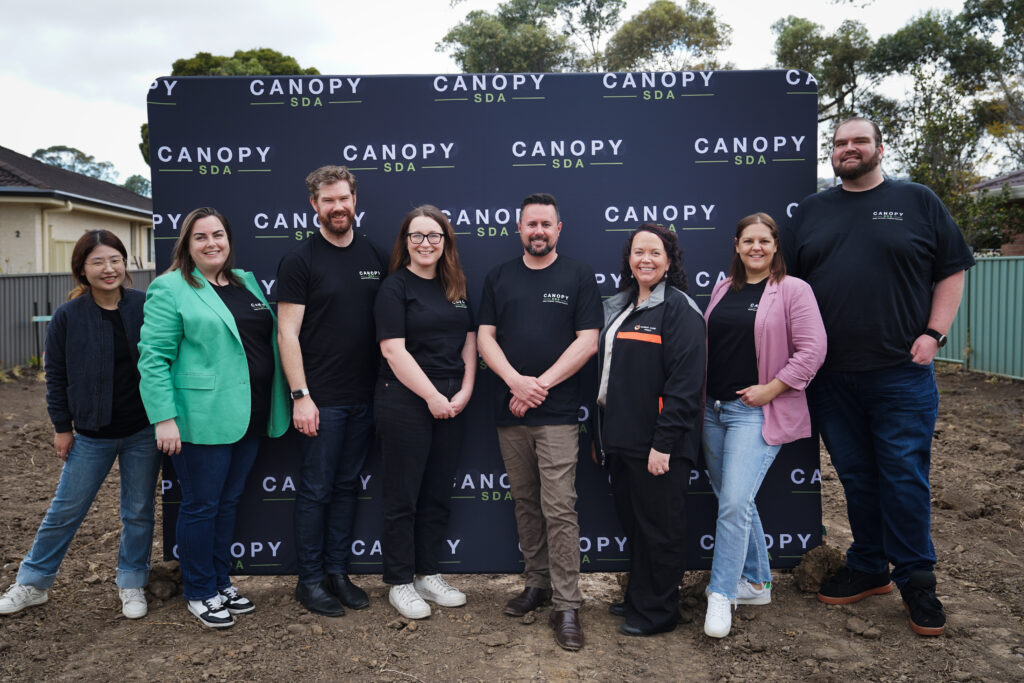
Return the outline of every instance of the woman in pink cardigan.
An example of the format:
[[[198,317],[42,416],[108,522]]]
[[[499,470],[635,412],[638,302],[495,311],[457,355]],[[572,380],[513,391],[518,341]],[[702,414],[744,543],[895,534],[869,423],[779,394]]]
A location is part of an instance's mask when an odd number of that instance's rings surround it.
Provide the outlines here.
[[[811,287],[800,279],[786,276],[776,223],[768,214],[758,213],[743,218],[737,226],[729,278],[716,284],[705,314],[708,338],[708,369],[702,446],[712,486],[720,502],[704,633],[717,639],[727,636],[731,628],[730,603],[762,605],[770,603],[771,579],[767,548],[755,501],[756,493],[782,444],[812,435],[804,390],[825,359],[826,335]]]

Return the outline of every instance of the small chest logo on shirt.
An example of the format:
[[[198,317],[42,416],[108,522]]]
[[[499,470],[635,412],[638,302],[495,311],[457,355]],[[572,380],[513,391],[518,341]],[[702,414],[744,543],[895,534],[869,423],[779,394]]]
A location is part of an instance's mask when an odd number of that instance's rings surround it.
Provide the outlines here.
[[[889,211],[874,211],[872,215],[872,220],[879,220],[902,221],[904,213],[903,212]]]
[[[261,302],[250,302],[251,310],[256,311],[262,311],[269,310],[267,305]]]
[[[634,327],[634,331],[649,333],[657,333],[658,329],[656,326],[637,324]]]
[[[450,303],[456,308],[462,309],[466,309],[467,305],[465,299],[460,299]]]
[[[558,293],[549,293],[551,292],[542,294],[542,303],[553,303],[565,305],[569,305],[569,295]]]
[[[359,278],[362,280],[380,280],[381,272],[378,270],[359,270]]]
[[[758,308],[758,302],[753,302],[748,305],[747,311],[750,312],[757,312]]]

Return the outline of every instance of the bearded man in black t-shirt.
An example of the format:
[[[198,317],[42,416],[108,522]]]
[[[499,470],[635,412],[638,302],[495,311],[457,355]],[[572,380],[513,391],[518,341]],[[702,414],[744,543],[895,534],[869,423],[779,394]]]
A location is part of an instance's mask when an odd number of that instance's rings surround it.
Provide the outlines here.
[[[582,400],[578,371],[596,352],[603,313],[593,269],[555,252],[561,225],[555,198],[542,193],[530,195],[522,201],[519,230],[525,254],[493,269],[485,279],[479,312],[478,349],[486,364],[500,379],[496,402],[499,443],[509,480],[523,556],[526,589],[507,603],[504,613],[520,617],[551,600],[554,604],[550,619],[557,643],[566,650],[578,650],[585,644],[578,614],[582,600],[578,585],[579,563],[579,529],[576,511],[575,471],[578,454],[578,413]]]
[[[781,239],[788,272],[807,281],[815,293],[826,329],[828,349],[825,363],[807,390],[810,411],[844,487],[853,542],[846,554],[846,566],[823,584],[817,597],[828,604],[849,604],[875,594],[890,593],[894,581],[909,612],[911,628],[920,635],[936,636],[944,632],[945,614],[935,592],[935,553],[930,534],[930,450],[939,401],[932,360],[945,340],[960,303],[965,272],[975,260],[947,209],[930,189],[919,184],[885,179],[880,164],[884,151],[878,126],[865,118],[853,118],[838,125],[833,139],[832,164],[842,184],[803,199]]]
[[[373,441],[372,399],[379,360],[373,313],[374,301],[386,269],[387,257],[364,236],[356,234],[356,179],[344,166],[324,166],[305,179],[320,230],[283,258],[278,269],[279,346],[283,368],[291,390],[294,428],[302,434],[300,469],[294,511],[294,522],[298,581],[295,598],[311,612],[334,616],[344,615],[344,607],[360,609],[369,605],[366,593],[348,579],[348,568],[360,475]]]

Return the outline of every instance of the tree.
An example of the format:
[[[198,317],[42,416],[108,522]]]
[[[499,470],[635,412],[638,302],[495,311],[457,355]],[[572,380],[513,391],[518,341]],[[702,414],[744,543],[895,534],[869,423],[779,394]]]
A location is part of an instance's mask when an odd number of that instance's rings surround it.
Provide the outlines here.
[[[257,48],[244,51],[236,51],[232,57],[216,55],[206,52],[199,52],[192,58],[176,60],[172,66],[171,76],[218,76],[241,75],[319,75],[319,71],[313,67],[305,68],[301,67],[295,58],[268,48]],[[141,129],[140,152],[148,166],[149,162],[149,136],[148,123],[143,123]]]
[[[650,69],[673,70],[696,68],[723,68],[716,58],[717,53],[731,44],[731,27],[718,20],[713,7],[699,0],[688,0],[685,10],[670,0],[655,0],[645,9],[623,24],[610,40],[606,52],[606,67],[617,71]]]
[[[134,174],[127,178],[123,186],[127,190],[144,197],[151,197],[151,183],[149,179],[142,175]]]
[[[75,148],[61,145],[57,145],[42,149],[38,149],[32,154],[32,158],[73,172],[89,176],[109,182],[116,182],[118,175],[112,163],[107,161],[97,161],[94,157]]]
[[[731,28],[717,19],[713,7],[698,0],[688,0],[685,10],[670,0],[657,0],[630,20],[620,24],[624,0],[505,0],[494,12],[472,11],[442,38],[436,49],[450,54],[464,72],[544,72],[570,69],[583,71],[618,70],[637,68],[680,68],[690,64],[715,65],[717,52],[728,46]],[[611,39],[605,38],[614,30]]]

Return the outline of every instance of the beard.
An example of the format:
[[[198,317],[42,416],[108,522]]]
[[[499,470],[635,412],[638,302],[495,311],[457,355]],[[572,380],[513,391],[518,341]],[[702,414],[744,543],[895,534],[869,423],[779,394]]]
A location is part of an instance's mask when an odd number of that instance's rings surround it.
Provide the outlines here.
[[[833,160],[833,169],[836,176],[843,180],[856,180],[877,168],[880,165],[881,155],[876,147],[874,154],[870,157],[866,159],[861,158],[860,163],[853,166],[842,166],[842,159],[838,164]]]
[[[532,240],[528,240],[524,245],[524,248],[527,253],[533,256],[540,257],[547,255],[555,249],[558,240],[545,240],[542,246],[534,246]]]
[[[328,232],[338,236],[344,235],[352,229],[353,221],[352,216],[345,211],[336,211],[326,214],[319,214],[320,225],[325,228]],[[349,218],[344,224],[336,226],[333,219],[338,218],[343,216]]]

